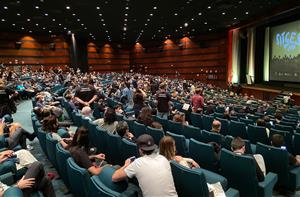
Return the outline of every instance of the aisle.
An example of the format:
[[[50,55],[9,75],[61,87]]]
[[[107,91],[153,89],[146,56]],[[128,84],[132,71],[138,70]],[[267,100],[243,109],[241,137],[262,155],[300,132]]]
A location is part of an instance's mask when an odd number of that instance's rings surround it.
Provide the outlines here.
[[[14,122],[20,122],[24,129],[28,131],[33,132],[32,124],[31,119],[32,104],[31,100],[25,100],[20,103],[17,107],[17,111],[14,115],[13,113]],[[52,165],[48,160],[42,150],[39,144],[39,142],[37,138],[35,138],[32,142],[28,141],[26,143],[32,145],[34,149],[30,151],[37,159],[38,161],[43,162],[46,173],[51,172],[53,172],[57,174],[57,171],[53,168],[51,167]],[[67,189],[62,180],[63,179],[57,179],[52,181],[54,188],[57,197],[62,197],[66,196],[68,197],[72,197],[72,195],[71,194],[65,195],[64,194],[67,190]]]

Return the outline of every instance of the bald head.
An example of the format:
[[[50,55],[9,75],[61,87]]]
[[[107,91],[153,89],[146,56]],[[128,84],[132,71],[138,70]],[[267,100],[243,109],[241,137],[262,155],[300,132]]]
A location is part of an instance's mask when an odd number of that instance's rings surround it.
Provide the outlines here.
[[[219,133],[221,128],[221,122],[217,120],[214,120],[212,123],[212,130],[211,131]]]

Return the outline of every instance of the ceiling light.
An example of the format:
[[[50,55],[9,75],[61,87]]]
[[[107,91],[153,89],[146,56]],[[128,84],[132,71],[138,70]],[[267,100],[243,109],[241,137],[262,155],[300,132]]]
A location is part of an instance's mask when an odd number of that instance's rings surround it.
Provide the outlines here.
[[[101,9],[99,8],[101,7],[96,7],[97,10]]]
[[[238,19],[236,18],[238,17],[234,17],[234,20]]]
[[[127,10],[130,8],[128,6],[124,8]]]
[[[200,16],[203,14],[200,12],[197,14]]]
[[[30,33],[32,33],[31,29],[29,32]]]
[[[155,6],[152,8],[155,10],[158,8]]]
[[[147,24],[146,22],[145,26],[149,25]]]
[[[108,33],[108,30],[106,30],[106,33]]]
[[[39,24],[34,24],[37,26],[39,26]]]
[[[102,16],[101,12],[99,15],[100,16]]]
[[[187,27],[188,25],[188,23],[184,23],[184,26]]]
[[[226,15],[225,11],[224,13],[223,11],[222,15]]]
[[[153,14],[151,13],[148,15],[153,16]]]
[[[83,28],[86,30],[87,30],[87,27]]]
[[[77,21],[80,21],[80,19],[77,19]]]
[[[103,25],[104,26],[105,26],[104,22]]]
[[[44,13],[45,16],[48,16],[48,13]]]
[[[50,33],[53,31],[49,30],[49,34]]]
[[[196,29],[192,29],[193,33],[195,30]]]
[[[191,18],[192,22],[194,19],[195,18]]]
[[[39,6],[35,6],[35,9],[39,9]]]
[[[68,28],[64,27],[63,29],[66,30]]]
[[[55,21],[55,19],[52,19],[52,21]]]
[[[22,14],[18,13],[17,12],[17,16],[20,16]]]
[[[179,15],[177,14],[179,13],[174,13],[175,16]]]
[[[209,9],[211,9],[211,6],[206,7]]]
[[[102,23],[104,20],[105,19],[101,19]]]
[[[60,26],[63,24],[59,23],[59,27]]]
[[[5,19],[1,19],[2,22],[5,22]]]
[[[66,6],[66,10],[67,8],[69,11],[70,7],[71,6]]]
[[[81,25],[82,26],[84,26],[83,22]]]
[[[180,30],[181,29],[184,27],[180,26]]]
[[[24,30],[24,27],[21,27],[22,30]]]
[[[9,8],[6,6],[2,7],[7,10]]]
[[[77,14],[73,13],[72,15],[75,16]]]
[[[124,19],[124,21],[127,21],[127,19]]]
[[[125,16],[128,16],[127,12],[126,14],[125,12]]]
[[[123,27],[123,30],[126,31],[127,29],[127,27]]]
[[[150,21],[150,19],[147,19],[147,21]]]
[[[209,29],[210,32],[212,29]]]
[[[12,26],[15,26],[15,24],[12,24]]]
[[[203,23],[206,25],[209,23],[205,22]]]
[[[47,28],[45,27],[41,28],[44,30]]]
[[[244,13],[247,15],[250,13],[248,11]]]

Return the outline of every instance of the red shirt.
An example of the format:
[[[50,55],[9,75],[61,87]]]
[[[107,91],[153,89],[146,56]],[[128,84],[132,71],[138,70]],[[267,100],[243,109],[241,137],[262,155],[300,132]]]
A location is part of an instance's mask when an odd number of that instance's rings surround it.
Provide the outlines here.
[[[193,95],[191,99],[193,108],[196,109],[203,109],[204,105],[204,99],[201,95],[197,94]]]

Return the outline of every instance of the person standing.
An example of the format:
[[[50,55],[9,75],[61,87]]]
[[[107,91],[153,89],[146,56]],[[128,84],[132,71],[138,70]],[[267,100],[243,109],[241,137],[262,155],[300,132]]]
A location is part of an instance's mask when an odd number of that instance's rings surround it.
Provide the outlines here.
[[[202,92],[200,88],[197,88],[195,91],[195,95],[193,95],[191,99],[192,107],[193,112],[199,113],[203,111],[204,103],[204,99],[202,95]]]
[[[163,82],[160,86],[160,90],[158,91],[156,95],[157,103],[157,116],[158,116],[164,119],[168,119],[169,114],[170,110],[170,103],[171,97],[169,93],[167,93],[166,89],[167,85],[164,83]]]
[[[93,103],[97,98],[97,94],[96,90],[93,86],[89,84],[89,79],[86,77],[84,77],[83,80],[83,84],[79,87],[77,88],[74,96],[76,101],[79,103],[79,108],[81,109],[85,106],[90,106],[92,109],[93,107]]]

